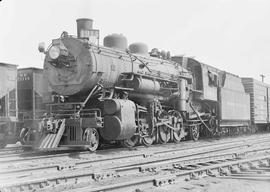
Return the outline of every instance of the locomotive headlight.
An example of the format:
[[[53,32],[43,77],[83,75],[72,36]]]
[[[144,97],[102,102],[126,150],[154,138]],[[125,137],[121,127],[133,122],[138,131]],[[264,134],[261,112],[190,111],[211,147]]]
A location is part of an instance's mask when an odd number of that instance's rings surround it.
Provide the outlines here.
[[[60,48],[57,46],[52,46],[49,51],[49,55],[51,59],[57,59],[59,57],[60,53]]]

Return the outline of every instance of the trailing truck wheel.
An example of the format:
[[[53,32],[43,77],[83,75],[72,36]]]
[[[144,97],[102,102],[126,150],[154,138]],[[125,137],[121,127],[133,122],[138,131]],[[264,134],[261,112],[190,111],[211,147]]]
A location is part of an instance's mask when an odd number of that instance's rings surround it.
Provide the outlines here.
[[[208,119],[208,122],[206,123],[209,129],[205,129],[204,134],[205,132],[205,136],[210,137],[210,138],[214,136],[216,133],[217,135],[218,129],[217,131],[217,126],[218,128],[216,120],[214,116],[210,116]]]
[[[88,145],[86,147],[89,151],[93,152],[96,151],[99,145],[99,134],[97,130],[98,129],[92,128],[87,128],[84,133],[83,138],[84,141],[87,141]]]
[[[190,139],[195,140],[193,141],[197,141],[199,138],[200,126],[198,125],[192,125],[190,129]]]
[[[133,136],[129,139],[122,140],[121,143],[122,146],[127,148],[131,148],[136,146],[139,142],[139,136],[135,135]]]

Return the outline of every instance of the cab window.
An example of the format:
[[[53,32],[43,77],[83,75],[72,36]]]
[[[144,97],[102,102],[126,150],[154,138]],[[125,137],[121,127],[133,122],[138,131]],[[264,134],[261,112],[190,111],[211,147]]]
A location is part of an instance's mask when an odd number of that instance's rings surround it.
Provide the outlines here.
[[[209,86],[213,86],[217,87],[218,85],[218,75],[216,73],[209,71],[208,72]]]

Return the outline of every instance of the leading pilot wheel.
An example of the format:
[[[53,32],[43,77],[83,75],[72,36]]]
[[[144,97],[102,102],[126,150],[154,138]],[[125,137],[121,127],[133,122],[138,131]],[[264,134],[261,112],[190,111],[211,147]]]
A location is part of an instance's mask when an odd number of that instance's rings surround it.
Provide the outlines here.
[[[209,130],[206,130],[206,136],[211,137],[217,132],[217,127],[215,117],[211,116],[210,116],[207,123]]]
[[[26,141],[26,137],[28,133],[28,129],[26,128],[22,128],[22,129],[19,136],[19,141],[20,141],[22,145],[24,145]]]
[[[190,139],[195,140],[193,141],[197,141],[199,138],[200,125],[191,125],[190,130]]]
[[[87,141],[88,145],[86,147],[89,151],[93,152],[96,151],[99,145],[99,134],[97,130],[98,129],[92,128],[87,128],[84,133],[84,137],[83,135],[84,141]]]

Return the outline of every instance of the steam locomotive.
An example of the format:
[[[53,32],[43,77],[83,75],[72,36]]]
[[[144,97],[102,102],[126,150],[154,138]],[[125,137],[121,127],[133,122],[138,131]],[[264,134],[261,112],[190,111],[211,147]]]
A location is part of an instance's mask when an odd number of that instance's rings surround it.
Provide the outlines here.
[[[44,70],[44,100],[47,107],[47,111],[36,132],[21,134],[26,146],[31,146],[40,149],[52,149],[60,146],[73,147],[85,147],[91,151],[95,151],[103,143],[118,143],[126,147],[132,147],[140,143],[148,146],[154,143],[178,142],[187,138],[197,140],[201,134],[209,136],[250,131],[256,126],[256,122],[251,120],[250,93],[246,92],[244,85],[240,77],[201,63],[192,58],[177,56],[171,57],[168,52],[158,52],[155,48],[149,54],[147,46],[142,43],[134,43],[127,47],[127,40],[122,34],[114,34],[106,36],[103,41],[103,46],[99,46],[99,31],[92,28],[94,20],[82,18],[77,20],[77,38],[63,31],[60,38],[54,39],[46,51],[42,44],[38,50],[45,53]],[[263,125],[268,126],[268,119]]]

